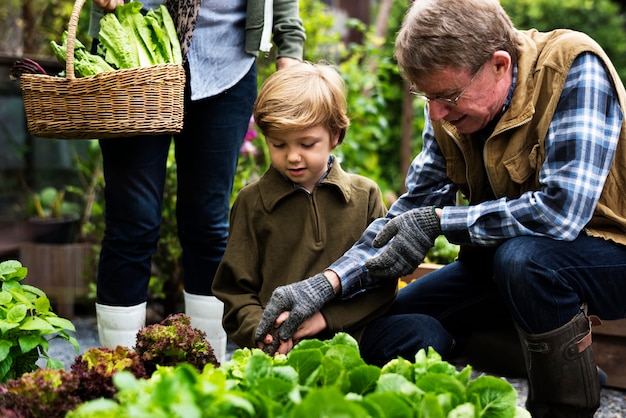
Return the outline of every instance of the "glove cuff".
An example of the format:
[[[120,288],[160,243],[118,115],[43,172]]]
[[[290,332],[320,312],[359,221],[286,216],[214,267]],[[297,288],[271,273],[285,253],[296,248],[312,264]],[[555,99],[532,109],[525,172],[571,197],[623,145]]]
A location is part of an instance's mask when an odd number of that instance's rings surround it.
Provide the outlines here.
[[[442,234],[442,232],[440,220],[435,211],[436,207],[432,206],[423,211],[423,217],[420,223],[423,231],[433,240],[438,236]]]
[[[335,294],[333,287],[328,278],[322,273],[319,273],[312,277],[310,283],[313,290],[326,302],[334,298]]]

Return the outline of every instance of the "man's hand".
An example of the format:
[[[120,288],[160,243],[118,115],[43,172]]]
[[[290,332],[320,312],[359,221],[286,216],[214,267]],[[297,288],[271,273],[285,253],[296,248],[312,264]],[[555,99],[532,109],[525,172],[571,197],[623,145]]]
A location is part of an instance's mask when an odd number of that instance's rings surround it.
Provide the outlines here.
[[[413,272],[424,259],[428,251],[434,244],[436,237],[442,233],[439,220],[434,207],[423,207],[408,211],[390,220],[376,236],[372,244],[376,248],[380,248],[392,240],[387,249],[380,255],[367,261],[365,265],[369,273],[373,278],[386,279],[395,279]]]
[[[275,289],[264,311],[255,335],[257,341],[264,342],[267,334],[276,335],[273,331],[274,325],[280,314],[285,311],[290,311],[289,316],[278,330],[278,337],[283,341],[289,340],[304,321],[322,308],[326,302],[332,299],[335,295],[333,287],[324,274],[320,273],[305,280],[288,285],[279,287]]]

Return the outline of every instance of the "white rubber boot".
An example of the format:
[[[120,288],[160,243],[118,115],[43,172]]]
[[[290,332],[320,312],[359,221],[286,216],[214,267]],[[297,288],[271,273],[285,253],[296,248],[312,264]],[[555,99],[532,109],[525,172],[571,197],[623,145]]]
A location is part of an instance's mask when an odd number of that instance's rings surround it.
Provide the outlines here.
[[[146,316],[146,309],[147,303],[145,302],[140,304],[128,307],[104,305],[96,303],[96,311],[98,331],[100,346],[113,349],[119,345],[133,348],[136,344],[136,336],[138,331],[145,326]]]
[[[221,363],[226,362],[226,348],[227,336],[222,325],[222,321],[224,306],[222,302],[214,296],[197,295],[184,292],[185,313],[191,318],[191,326],[204,331],[217,359]]]

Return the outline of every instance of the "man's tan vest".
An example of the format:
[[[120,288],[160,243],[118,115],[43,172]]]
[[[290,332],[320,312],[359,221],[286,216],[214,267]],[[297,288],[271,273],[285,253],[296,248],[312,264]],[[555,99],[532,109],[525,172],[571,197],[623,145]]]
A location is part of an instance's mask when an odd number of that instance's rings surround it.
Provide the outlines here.
[[[575,58],[580,54],[587,51],[593,52],[603,60],[614,82],[622,110],[626,109],[626,91],[610,60],[598,44],[589,37],[581,33],[568,30],[557,30],[546,33],[531,30],[519,33],[522,43],[519,55],[517,82],[510,107],[503,115],[483,148],[481,142],[469,135],[459,134],[453,125],[443,120],[434,124],[435,137],[446,159],[448,176],[468,199],[470,204],[476,204],[489,199],[490,195],[515,199],[525,192],[540,189],[539,172],[544,159],[544,141],[569,70]],[[623,122],[614,161],[592,218],[585,229],[588,234],[612,240],[626,246],[626,128]],[[486,188],[491,186],[491,193]]]

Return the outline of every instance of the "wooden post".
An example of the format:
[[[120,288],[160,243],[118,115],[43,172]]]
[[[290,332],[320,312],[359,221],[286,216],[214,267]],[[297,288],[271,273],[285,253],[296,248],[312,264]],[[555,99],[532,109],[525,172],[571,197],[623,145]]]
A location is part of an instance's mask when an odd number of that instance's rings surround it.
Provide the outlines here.
[[[71,319],[74,315],[74,306],[76,299],[87,295],[89,287],[89,270],[94,252],[91,244],[87,243],[67,244],[62,245],[26,243],[20,247],[20,261],[24,267],[28,267],[28,274],[22,283],[34,286],[45,292],[48,297],[56,308],[54,312],[61,317]]]

